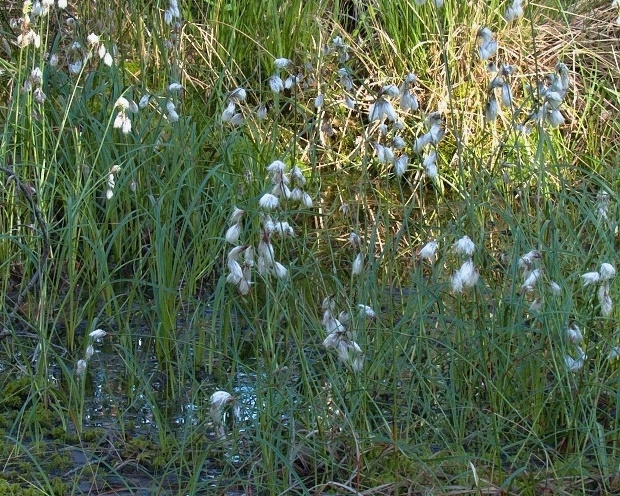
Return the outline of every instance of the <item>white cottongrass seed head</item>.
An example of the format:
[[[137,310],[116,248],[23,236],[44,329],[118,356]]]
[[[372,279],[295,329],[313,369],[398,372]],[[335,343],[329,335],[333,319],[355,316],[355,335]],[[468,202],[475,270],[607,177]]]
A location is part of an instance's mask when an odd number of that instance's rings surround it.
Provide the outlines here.
[[[125,111],[120,111],[117,115],[112,126],[116,129],[120,129],[123,134],[128,134],[131,130],[132,126],[130,118],[126,115]]]
[[[236,247],[232,248],[230,252],[228,253],[227,260],[232,260],[239,261],[241,255],[247,248],[247,246],[234,246]]]
[[[609,361],[614,360],[619,357],[620,357],[620,346],[617,346],[612,348],[607,356],[607,358]]]
[[[427,175],[429,179],[433,180],[437,178],[438,176],[438,170],[437,165],[433,162],[426,166],[425,170]]]
[[[405,140],[399,135],[395,135],[392,139],[392,148],[397,150],[401,150],[405,148],[406,144]]]
[[[360,315],[370,318],[374,318],[376,317],[376,313],[374,311],[370,306],[362,304],[358,304],[357,306],[360,310]]]
[[[542,298],[540,297],[536,297],[531,303],[529,307],[529,311],[532,313],[536,313],[541,311],[542,307]]]
[[[324,348],[329,349],[335,348],[337,347],[339,342],[342,340],[342,336],[337,332],[333,332],[329,334],[328,334],[326,338],[324,340],[322,344],[323,344]]]
[[[301,196],[301,203],[304,207],[309,208],[313,206],[313,201],[309,194],[308,193],[304,191]]]
[[[259,201],[259,205],[263,208],[268,210],[272,210],[278,207],[279,203],[279,198],[271,193],[266,193],[261,197]]]
[[[468,256],[472,256],[475,250],[475,245],[469,237],[466,235],[461,238],[455,243],[455,249],[456,253],[461,254]]]
[[[510,22],[519,18],[523,16],[524,12],[523,9],[522,0],[513,0],[512,4],[508,7],[504,13],[504,17],[507,22]]]
[[[400,92],[399,88],[395,85],[393,84],[389,84],[391,85],[384,86],[381,91],[381,94],[387,95],[393,98],[395,98],[399,96]]]
[[[612,314],[613,308],[613,302],[611,298],[607,292],[601,299],[601,312],[603,316],[608,317]]]
[[[461,293],[465,289],[475,286],[479,278],[479,275],[471,259],[464,262],[459,270],[452,275],[451,282],[452,289],[454,293]]]
[[[432,141],[432,135],[428,132],[418,137],[414,143],[413,148],[414,152],[417,153],[421,153]]]
[[[434,260],[438,245],[437,241],[432,240],[427,243],[420,249],[418,254],[419,258],[423,260],[427,260],[432,263]]]
[[[273,93],[279,93],[284,90],[284,84],[282,80],[278,74],[275,74],[269,78],[269,84],[270,88]]]
[[[615,270],[614,266],[608,263],[603,263],[600,268],[599,272],[601,281],[607,281],[615,277],[616,273],[616,268]]]
[[[94,355],[95,351],[94,346],[92,345],[88,345],[85,352],[85,359],[88,360]]]
[[[283,279],[287,277],[288,273],[288,269],[285,267],[279,262],[275,262],[272,269],[272,272],[275,277],[279,279]]]
[[[512,106],[513,98],[512,93],[509,85],[504,83],[501,87],[501,103],[503,107],[509,108]]]
[[[499,113],[499,105],[496,97],[494,93],[490,93],[485,108],[485,120],[488,122],[493,122],[496,120]]]
[[[94,340],[96,340],[105,337],[107,334],[108,333],[104,330],[102,329],[97,329],[93,331],[88,335]]]
[[[581,275],[582,282],[584,287],[587,286],[591,285],[596,284],[600,281],[601,277],[599,273],[597,272],[588,272],[586,273]]]
[[[568,327],[566,331],[566,335],[569,342],[576,344],[582,343],[583,339],[583,335],[579,327],[575,323],[571,323]]]
[[[274,60],[274,64],[276,68],[277,69],[283,69],[292,64],[291,60],[287,58],[277,58]]]
[[[259,120],[263,120],[266,119],[267,115],[267,107],[264,105],[260,105],[256,110],[256,116]]]
[[[100,43],[100,38],[99,36],[94,34],[95,33],[90,33],[87,37],[87,41],[89,45],[97,45],[97,47]]]
[[[304,175],[302,170],[297,166],[293,166],[290,171],[290,177],[292,181],[296,184],[300,186],[304,186],[305,185],[307,181]]]
[[[603,316],[610,316],[612,312],[613,308],[613,302],[609,294],[609,282],[605,282],[599,286],[598,292],[598,296],[601,307],[601,312]]]
[[[290,225],[287,221],[279,221],[274,223],[273,221],[272,232],[281,236],[282,237],[290,236],[291,237],[295,237],[294,229]]]
[[[211,396],[210,400],[211,406],[211,412],[216,411],[220,413],[220,416],[224,407],[228,404],[234,400],[233,396],[229,393],[223,390],[219,390],[214,392]]]
[[[393,161],[394,169],[394,171],[397,177],[402,177],[406,171],[408,163],[408,156],[404,154],[403,154]]]
[[[112,55],[108,52],[107,52],[101,57],[103,60],[103,62],[106,66],[111,67],[113,63],[113,59]],[[105,48],[103,46],[103,44],[101,48]]]
[[[360,236],[355,232],[351,232],[349,236],[349,242],[354,246],[358,248],[361,247],[362,242]]]
[[[280,176],[286,172],[287,168],[286,164],[280,160],[274,160],[271,164],[266,167],[266,171],[270,173],[272,177]]]
[[[331,295],[324,298],[321,305],[323,311],[327,311],[331,312],[335,311],[336,303],[332,295]]]
[[[358,253],[352,264],[352,272],[351,270],[352,275],[356,276],[362,273],[363,267],[364,258],[362,253]]]
[[[350,315],[349,313],[345,311],[341,311],[338,315],[338,319],[342,324],[342,325],[346,327],[350,321],[351,319]]]
[[[235,102],[234,101],[230,101],[225,109],[222,113],[220,120],[223,124],[224,123],[230,122],[235,114],[236,110]]]
[[[429,167],[433,166],[437,163],[436,162],[437,155],[435,151],[432,151],[426,155],[423,161],[423,165],[427,171]]]
[[[526,273],[525,276],[526,276],[523,284],[521,289],[525,292],[528,292],[534,289],[534,287],[544,272],[539,268]]]
[[[269,268],[274,262],[274,251],[273,246],[270,242],[268,234],[265,232],[259,244],[257,250],[259,258],[263,260]]]
[[[582,369],[587,358],[587,356],[584,351],[580,346],[576,346],[576,352],[577,358],[574,358],[569,355],[565,355],[564,360],[565,358],[565,363],[568,370],[572,372],[576,372]]]
[[[376,102],[370,105],[369,110],[368,116],[370,121],[378,121],[382,122],[386,118],[393,122],[397,120],[397,114],[394,108],[391,103],[382,97],[379,97]]]
[[[494,38],[493,32],[487,27],[484,27],[478,31],[478,35],[481,40],[480,44],[478,48],[478,52],[481,60],[487,60],[496,53],[497,49],[497,42]]]
[[[232,224],[238,223],[243,215],[244,215],[245,211],[235,206],[229,220],[229,223]]]
[[[247,93],[245,89],[240,87],[239,87],[230,92],[230,93],[228,97],[229,99],[239,101],[245,101],[247,97]]]
[[[82,376],[85,372],[87,367],[87,360],[85,359],[81,359],[77,361],[76,366],[76,373],[78,376]]]
[[[122,109],[125,110],[129,109],[130,105],[129,101],[127,98],[120,96],[116,101],[114,106]]]
[[[352,341],[341,340],[337,345],[336,350],[341,361],[350,365],[354,372],[358,372],[362,370],[364,361],[362,351],[360,347],[356,342]]]
[[[225,234],[225,238],[226,242],[231,244],[235,244],[238,242],[241,232],[241,226],[239,223],[235,223],[237,224],[234,224],[228,228]]]
[[[330,311],[326,311],[323,318],[322,322],[326,330],[327,334],[337,334],[341,335],[345,333],[346,329],[344,325],[337,319],[332,315]]]
[[[527,271],[531,270],[532,266],[536,260],[541,259],[541,253],[537,250],[532,250],[519,258],[518,267],[523,270]]]
[[[227,262],[227,265],[230,272],[227,277],[227,282],[237,285],[244,277],[242,268],[239,262],[233,259],[229,259]]]
[[[223,421],[223,413],[226,406],[234,401],[234,397],[229,393],[222,390],[213,392],[210,399],[211,406],[209,412],[216,429],[216,434],[219,439],[226,437],[222,423]]]

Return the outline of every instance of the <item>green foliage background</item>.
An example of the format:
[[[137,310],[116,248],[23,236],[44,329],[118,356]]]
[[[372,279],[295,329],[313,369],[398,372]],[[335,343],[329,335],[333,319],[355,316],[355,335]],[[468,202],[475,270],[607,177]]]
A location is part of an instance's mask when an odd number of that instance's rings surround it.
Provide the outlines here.
[[[37,5],[8,1],[0,22],[0,123],[0,293],[5,297],[0,312],[0,395],[2,483],[15,494],[139,493],[142,489],[162,494],[245,493],[355,494],[580,493],[618,491],[618,363],[608,357],[618,344],[617,311],[602,315],[596,288],[584,287],[580,275],[617,262],[618,136],[617,8],[604,1],[526,3],[524,17],[509,23],[501,16],[510,2],[436,2],[267,0],[239,2],[181,2],[176,17],[169,2],[77,2],[36,15]],[[255,274],[248,296],[226,283],[229,217],[236,206],[245,210],[240,243],[257,246],[265,236],[259,198],[272,187],[265,167],[277,159],[303,170],[313,207],[284,202],[271,216],[294,227],[295,238],[273,239],[275,256],[289,271],[285,279]],[[387,144],[368,120],[368,109],[388,83],[398,85],[413,71],[420,110],[400,113],[410,166],[401,178],[375,155],[376,142]],[[491,75],[478,55],[479,29],[486,26],[494,32],[500,47],[492,62],[515,65],[510,81],[515,104],[489,123],[485,116]],[[326,348],[322,301],[328,297],[351,317],[349,330],[364,354],[362,371]],[[561,61],[568,67],[571,84],[560,108],[566,122],[557,128],[530,119],[527,134],[518,130],[545,100],[537,93]],[[412,146],[432,112],[439,111],[447,134],[436,146],[439,177],[429,177]],[[477,246],[473,259],[481,280],[465,293],[451,291],[451,276],[463,261],[452,245],[467,234]],[[226,438],[215,438],[209,398],[218,388],[232,392],[234,400],[226,411]],[[302,75],[301,83],[276,95],[268,88],[276,57],[292,59],[284,74]],[[533,291],[525,291],[520,256],[538,249],[542,274]],[[138,103],[147,94],[148,103],[132,113],[129,134],[115,127],[119,97]],[[583,330],[585,360],[576,372],[567,367],[566,356],[580,358],[565,331],[573,322]],[[235,107],[244,123],[236,127],[220,120],[231,91],[244,87],[249,96]],[[103,395],[109,416],[97,429],[91,421],[96,395]],[[350,72],[355,109],[347,108],[339,68]],[[440,245],[433,263],[416,255],[430,239]],[[346,61],[327,49],[338,36],[348,48]],[[97,349],[82,376],[75,369],[90,345]],[[365,261],[361,275],[351,274],[352,261],[360,251]],[[31,29],[40,36],[40,45],[18,43]],[[372,306],[377,318],[359,316],[359,304]],[[94,343],[88,334],[99,327],[109,334]],[[348,241],[351,231],[362,237],[359,249]],[[50,452],[82,453],[81,457],[50,457]],[[113,56],[110,66],[99,55],[100,46]],[[319,109],[313,104],[319,91],[326,99]],[[267,105],[267,119],[256,116],[260,105]],[[35,67],[43,71],[40,84],[32,78]],[[608,294],[614,301],[617,284],[612,280]],[[90,32],[100,36],[98,45],[88,42]]]

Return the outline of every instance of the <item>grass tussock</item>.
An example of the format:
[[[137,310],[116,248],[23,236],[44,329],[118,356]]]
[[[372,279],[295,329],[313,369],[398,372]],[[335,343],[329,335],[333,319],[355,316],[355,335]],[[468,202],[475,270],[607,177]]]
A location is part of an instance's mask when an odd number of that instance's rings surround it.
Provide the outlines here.
[[[1,25],[0,92],[1,135],[0,292],[3,296],[0,337],[0,449],[5,490],[51,494],[114,493],[196,494],[209,491],[255,494],[597,494],[618,492],[618,403],[617,256],[618,204],[617,151],[618,7],[615,3],[384,1],[285,2],[222,3],[139,2],[133,9],[117,3],[8,2]]]

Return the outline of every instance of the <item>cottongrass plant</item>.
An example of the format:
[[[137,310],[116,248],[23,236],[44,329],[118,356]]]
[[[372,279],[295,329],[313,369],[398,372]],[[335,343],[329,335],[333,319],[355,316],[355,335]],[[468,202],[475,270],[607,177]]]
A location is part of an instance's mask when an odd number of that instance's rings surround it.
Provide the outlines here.
[[[423,260],[427,260],[431,263],[433,263],[437,252],[438,246],[437,241],[429,241],[420,249],[418,253],[418,257]]]
[[[224,439],[226,435],[224,427],[224,410],[226,406],[233,402],[235,398],[229,393],[222,390],[218,390],[211,395],[210,402],[211,404],[209,412],[215,428],[217,439]]]
[[[617,493],[617,353],[619,336],[613,324],[618,182],[609,171],[574,167],[573,136],[593,131],[573,126],[580,87],[569,53],[557,60],[516,57],[520,36],[535,34],[541,6],[510,1],[498,6],[452,2],[381,2],[358,17],[355,36],[348,36],[318,3],[289,0],[282,5],[270,0],[258,10],[194,5],[186,19],[183,3],[170,1],[104,19],[91,5],[26,1],[10,41],[8,104],[2,148],[6,155],[2,284],[13,310],[4,317],[2,365],[27,377],[27,393],[9,434],[19,437],[20,456],[45,439],[37,411],[59,412],[66,445],[73,426],[85,433],[88,388],[108,392],[118,414],[99,443],[81,437],[76,444],[91,462],[72,483],[109,471],[131,485],[123,469],[132,463],[151,478],[142,484],[155,493],[171,480],[172,492],[239,491],[268,494],[333,492],[390,493],[469,491],[508,493],[583,492],[596,482],[598,492]],[[104,358],[119,358],[126,368],[121,388],[96,382],[110,366]],[[79,335],[80,324],[97,320],[111,333],[99,350],[96,336]],[[134,410],[147,412],[149,423],[136,430],[121,420]],[[248,413],[227,427],[224,411],[233,404]],[[59,21],[58,44],[50,39],[51,17]],[[149,44],[132,33],[150,32]],[[113,439],[114,453],[100,454]],[[12,451],[5,467],[16,467]]]
[[[461,293],[465,289],[473,287],[478,282],[479,274],[473,263],[473,256],[475,249],[475,245],[468,236],[464,236],[455,243],[454,248],[455,253],[466,258],[459,269],[452,275],[451,279],[452,291],[455,293]]]
[[[605,262],[601,266],[598,272],[588,272],[581,275],[581,278],[584,286],[598,285],[597,297],[598,297],[602,315],[608,318],[611,314],[613,309],[613,302],[610,295],[610,281],[615,277],[616,273],[614,266],[609,263]]]
[[[278,159],[265,168],[271,183],[271,191],[263,194],[258,201],[257,207],[262,210],[260,214],[260,231],[259,240],[256,248],[248,245],[236,246],[229,251],[227,259],[229,273],[226,279],[228,283],[235,285],[242,295],[248,295],[252,282],[252,269],[255,267],[261,277],[273,276],[278,279],[285,279],[288,275],[288,270],[280,261],[276,260],[272,238],[278,238],[282,239],[295,237],[294,227],[287,221],[280,220],[274,221],[271,215],[276,214],[284,215],[290,203],[297,203],[306,208],[312,207],[313,201],[309,194],[304,190],[306,179],[300,168],[296,165],[289,170],[287,165]],[[235,207],[229,221],[229,226],[225,234],[225,238],[228,243],[237,245],[242,232],[241,219],[245,212],[239,208]]]
[[[332,296],[328,296],[323,300],[322,307],[323,311],[322,324],[327,335],[323,341],[323,345],[327,350],[334,349],[342,362],[350,366],[351,370],[355,372],[359,372],[363,369],[364,363],[364,355],[360,346],[356,341],[356,331],[351,327],[354,322],[349,312],[341,311],[337,317],[333,314],[336,310],[335,302]],[[372,308],[363,304],[358,304],[357,307],[359,315],[364,318],[375,318],[376,314]]]

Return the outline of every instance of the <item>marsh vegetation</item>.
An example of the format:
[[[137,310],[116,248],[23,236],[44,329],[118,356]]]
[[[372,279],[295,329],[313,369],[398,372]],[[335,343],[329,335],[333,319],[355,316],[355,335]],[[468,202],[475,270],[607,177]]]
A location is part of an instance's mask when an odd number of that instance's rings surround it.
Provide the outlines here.
[[[118,2],[8,1],[0,21],[0,112],[3,124],[0,145],[0,321],[0,489],[5,494],[416,494],[612,494],[620,491],[620,338],[617,311],[619,16],[619,2],[378,0],[199,2],[155,1]]]

